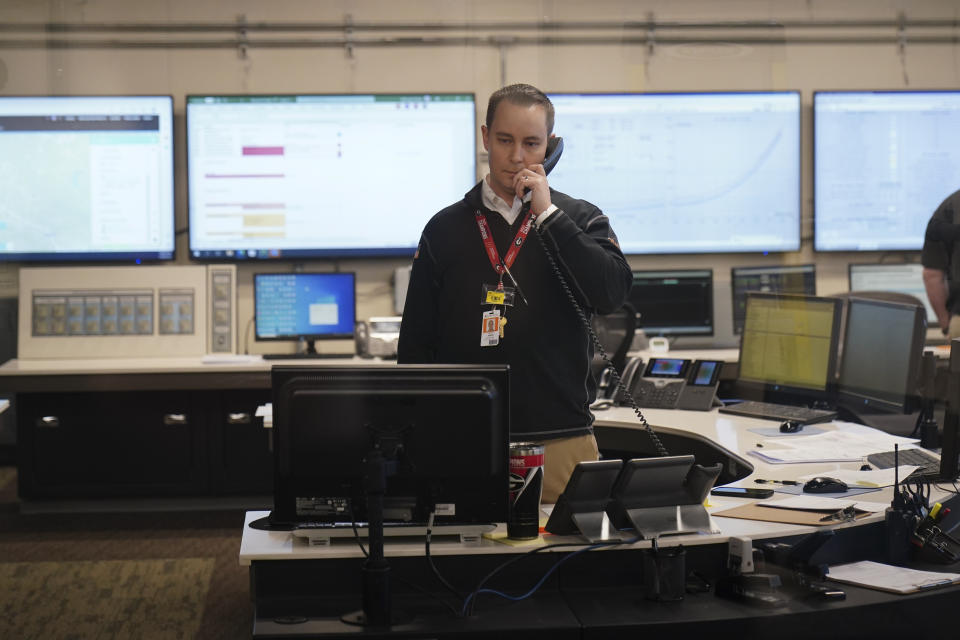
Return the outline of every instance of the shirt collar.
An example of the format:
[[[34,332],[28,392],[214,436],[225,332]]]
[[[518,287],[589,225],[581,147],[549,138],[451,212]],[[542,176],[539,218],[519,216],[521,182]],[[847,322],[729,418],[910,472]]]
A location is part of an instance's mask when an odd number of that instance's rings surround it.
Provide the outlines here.
[[[488,209],[497,212],[506,220],[508,224],[512,225],[518,216],[523,203],[529,201],[532,196],[532,193],[527,193],[522,200],[515,196],[512,203],[508,205],[502,198],[495,193],[489,183],[489,173],[482,181],[481,192],[483,205]]]

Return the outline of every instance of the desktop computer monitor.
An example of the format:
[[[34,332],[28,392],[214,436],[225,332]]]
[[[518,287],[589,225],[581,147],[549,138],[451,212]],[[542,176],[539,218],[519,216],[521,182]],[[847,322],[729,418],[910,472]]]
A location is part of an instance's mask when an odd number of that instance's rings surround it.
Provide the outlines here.
[[[809,295],[816,295],[816,283],[815,264],[795,265],[735,267],[731,269],[731,283],[734,333],[738,335],[742,332],[745,314],[747,292],[752,291],[767,293],[791,293]]]
[[[853,297],[849,297],[848,302],[838,383],[838,405],[855,411],[868,409],[872,412],[909,413],[919,407],[917,384],[926,333],[926,321],[924,308],[915,305]]]
[[[850,292],[865,291],[878,291],[900,293],[911,295],[917,298],[925,307],[927,323],[932,325],[938,322],[936,315],[928,300],[922,276],[923,265],[919,263],[878,264],[850,264],[848,269],[849,277],[849,288]]]
[[[430,512],[436,511],[436,524],[476,524],[506,521],[508,513],[509,471],[509,369],[507,365],[399,365],[391,366],[276,366],[272,371],[274,438],[276,469],[274,507],[269,519],[273,527],[295,526],[306,521],[332,523],[368,522],[364,479],[365,459],[375,446],[382,451],[392,472],[387,474],[384,501],[384,523],[426,523]]]
[[[637,312],[637,326],[649,336],[694,336],[713,335],[713,273],[711,269],[696,270],[633,271],[633,284],[628,300]]]
[[[834,401],[836,392],[837,355],[842,311],[842,299],[784,294],[773,294],[749,292],[746,299],[746,314],[740,348],[738,386],[745,397],[786,404],[805,404],[818,401]]]
[[[308,342],[307,353],[315,353],[314,341],[328,339],[354,339],[356,313],[355,273],[345,272],[317,273],[295,272],[291,273],[259,273],[254,275],[255,339],[259,341],[293,341],[304,340]]]

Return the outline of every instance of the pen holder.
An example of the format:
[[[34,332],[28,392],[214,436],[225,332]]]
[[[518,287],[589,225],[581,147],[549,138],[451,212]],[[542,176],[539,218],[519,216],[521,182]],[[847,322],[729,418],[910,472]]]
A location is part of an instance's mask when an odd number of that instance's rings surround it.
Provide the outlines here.
[[[644,594],[646,599],[661,602],[679,601],[683,599],[686,587],[685,550],[681,547],[664,549],[654,548],[643,552],[643,574]]]

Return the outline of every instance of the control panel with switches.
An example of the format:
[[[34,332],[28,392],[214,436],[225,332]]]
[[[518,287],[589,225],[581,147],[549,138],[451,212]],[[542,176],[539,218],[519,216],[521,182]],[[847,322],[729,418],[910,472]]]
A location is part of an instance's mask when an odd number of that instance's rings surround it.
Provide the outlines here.
[[[173,356],[200,356],[206,353],[235,353],[236,270],[234,265],[206,266],[160,266],[61,268],[23,268],[20,272],[20,293],[18,356],[21,360],[39,358],[99,358]]]

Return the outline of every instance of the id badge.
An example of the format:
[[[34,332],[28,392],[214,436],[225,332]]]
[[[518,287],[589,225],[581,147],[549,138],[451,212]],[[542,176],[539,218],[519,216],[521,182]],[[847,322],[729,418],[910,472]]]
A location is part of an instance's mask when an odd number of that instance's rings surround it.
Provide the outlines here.
[[[499,287],[494,285],[482,284],[482,290],[481,305],[492,305],[513,306],[516,293],[516,290],[512,287]]]
[[[500,331],[501,315],[499,309],[485,311],[483,314],[480,346],[485,347],[498,346],[500,339]]]

